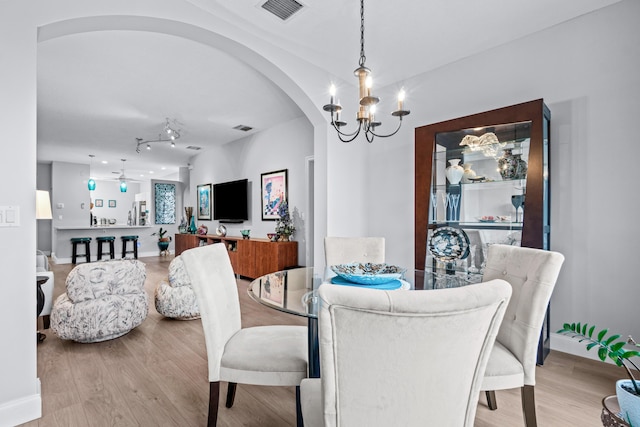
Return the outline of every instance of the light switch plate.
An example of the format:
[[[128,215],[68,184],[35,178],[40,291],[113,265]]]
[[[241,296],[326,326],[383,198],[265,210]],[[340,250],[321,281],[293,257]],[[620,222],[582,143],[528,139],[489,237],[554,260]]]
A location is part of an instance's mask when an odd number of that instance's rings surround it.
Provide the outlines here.
[[[0,206],[0,227],[16,227],[20,226],[20,208],[17,206]]]

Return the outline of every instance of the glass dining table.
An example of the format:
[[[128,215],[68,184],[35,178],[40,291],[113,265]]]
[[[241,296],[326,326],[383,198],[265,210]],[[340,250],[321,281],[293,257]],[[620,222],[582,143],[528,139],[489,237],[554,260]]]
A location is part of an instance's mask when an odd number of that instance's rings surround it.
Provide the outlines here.
[[[324,284],[332,285],[330,281],[331,277],[323,270],[319,272],[312,267],[302,267],[270,273],[257,278],[249,284],[248,291],[250,298],[270,308],[283,312],[308,318],[308,328],[309,378],[320,378],[319,348],[318,339],[318,316],[320,302],[317,293],[319,287]],[[404,284],[403,289],[416,290],[439,289],[463,286],[481,281],[481,275],[462,272],[457,272],[434,270],[414,270],[405,272],[401,280]]]

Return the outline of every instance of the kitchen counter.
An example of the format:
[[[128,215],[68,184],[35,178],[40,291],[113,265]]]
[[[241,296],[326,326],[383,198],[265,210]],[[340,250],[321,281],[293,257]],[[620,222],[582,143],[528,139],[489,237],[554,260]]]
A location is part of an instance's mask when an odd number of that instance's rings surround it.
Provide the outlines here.
[[[96,261],[97,249],[97,243],[96,238],[102,236],[115,236],[115,251],[116,259],[121,257],[122,244],[121,237],[127,235],[138,235],[138,257],[151,256],[157,256],[159,252],[157,244],[157,236],[151,236],[158,227],[154,225],[142,225],[130,226],[123,224],[108,225],[92,226],[72,225],[58,226],[54,227],[53,252],[52,257],[57,264],[64,264],[71,263],[72,253],[72,246],[69,239],[76,237],[90,237],[92,240],[90,244],[92,261]]]
[[[114,224],[112,225],[88,226],[58,226],[53,228],[60,230],[89,230],[112,229],[145,229],[152,228],[152,226],[137,226],[139,225],[131,226],[123,224]]]

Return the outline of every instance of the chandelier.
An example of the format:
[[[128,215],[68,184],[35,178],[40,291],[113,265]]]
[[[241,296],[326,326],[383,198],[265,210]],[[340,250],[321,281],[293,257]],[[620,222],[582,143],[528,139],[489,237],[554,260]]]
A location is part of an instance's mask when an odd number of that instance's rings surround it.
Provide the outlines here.
[[[175,147],[175,140],[180,139],[180,133],[181,129],[177,129],[178,125],[175,119],[171,120],[167,118],[162,132],[159,134],[157,139],[149,140],[143,140],[143,138],[136,138],[136,152],[140,154],[140,147],[146,144],[146,149],[151,151],[151,143],[162,142],[169,142],[171,147]]]
[[[331,124],[337,132],[339,139],[343,142],[347,143],[356,139],[362,130],[368,142],[371,143],[375,137],[389,137],[395,135],[399,130],[401,126],[403,116],[410,114],[410,111],[404,109],[404,103],[405,93],[402,89],[398,96],[397,110],[393,111],[391,115],[399,118],[397,129],[391,133],[386,135],[376,133],[375,129],[383,123],[376,121],[375,115],[376,107],[381,98],[371,95],[371,88],[372,84],[371,71],[365,65],[366,57],[364,51],[364,0],[360,0],[360,50],[359,67],[353,72],[358,79],[359,91],[359,109],[356,117],[358,124],[357,129],[350,133],[341,131],[341,127],[348,123],[340,120],[340,114],[342,107],[335,99],[336,89],[332,83],[330,90],[330,103],[323,106],[324,111],[330,112],[331,116]]]

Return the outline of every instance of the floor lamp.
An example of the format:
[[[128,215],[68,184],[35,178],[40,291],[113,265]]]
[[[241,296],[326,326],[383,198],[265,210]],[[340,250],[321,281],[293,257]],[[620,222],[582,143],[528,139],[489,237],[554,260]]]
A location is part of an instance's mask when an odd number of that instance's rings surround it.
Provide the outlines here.
[[[49,193],[48,191],[36,190],[36,220],[45,219],[52,219],[52,213]],[[36,310],[36,316],[38,317],[42,311],[45,301],[45,296],[43,291],[41,285],[47,281],[46,275],[42,278],[36,276],[37,305]],[[42,342],[47,336],[37,330],[37,338],[38,342]]]

